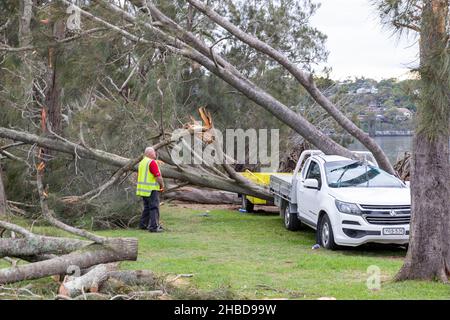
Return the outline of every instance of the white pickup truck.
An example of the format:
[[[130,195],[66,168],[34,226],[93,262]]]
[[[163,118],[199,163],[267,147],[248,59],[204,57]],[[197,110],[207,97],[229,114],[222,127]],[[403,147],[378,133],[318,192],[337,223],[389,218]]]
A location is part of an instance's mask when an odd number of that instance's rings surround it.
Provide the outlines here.
[[[340,246],[357,246],[368,242],[389,243],[404,245],[408,243],[411,205],[410,188],[399,179],[387,173],[379,168],[371,154],[363,152],[358,155],[365,159],[360,161],[334,155],[327,155],[317,150],[308,150],[303,152],[292,175],[272,175],[270,179],[270,190],[274,197],[274,202],[280,209],[280,214],[284,219],[285,227],[289,230],[298,230],[304,224],[316,230],[317,243],[324,248],[333,250]]]

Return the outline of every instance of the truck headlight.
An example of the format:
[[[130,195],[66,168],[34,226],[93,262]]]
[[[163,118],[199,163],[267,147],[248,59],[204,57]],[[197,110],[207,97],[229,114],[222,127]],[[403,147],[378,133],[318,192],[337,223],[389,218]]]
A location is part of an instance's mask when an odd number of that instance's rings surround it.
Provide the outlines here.
[[[344,202],[337,200],[335,200],[335,203],[338,210],[342,213],[357,215],[361,215],[362,212],[356,204]]]

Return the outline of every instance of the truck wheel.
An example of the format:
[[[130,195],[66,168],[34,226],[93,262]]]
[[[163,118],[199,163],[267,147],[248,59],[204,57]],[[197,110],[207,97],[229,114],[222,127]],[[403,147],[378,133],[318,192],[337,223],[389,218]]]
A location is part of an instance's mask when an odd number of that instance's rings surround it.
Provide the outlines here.
[[[325,214],[320,220],[318,229],[317,230],[318,234],[319,244],[326,249],[331,250],[336,250],[338,247],[335,242],[334,240],[334,236],[332,228],[331,223],[328,216]]]
[[[295,213],[290,212],[289,204],[286,203],[284,213],[284,222],[285,228],[291,231],[295,231],[299,230],[301,226],[301,222],[300,221]]]
[[[254,204],[249,201],[244,194],[243,196],[242,194],[242,208],[245,209],[248,213],[252,213],[254,210]]]

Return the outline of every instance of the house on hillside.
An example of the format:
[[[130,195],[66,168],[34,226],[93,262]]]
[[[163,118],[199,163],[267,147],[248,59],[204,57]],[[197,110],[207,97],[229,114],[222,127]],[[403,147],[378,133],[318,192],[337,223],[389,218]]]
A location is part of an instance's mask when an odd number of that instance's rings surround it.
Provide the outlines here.
[[[356,90],[356,94],[376,94],[378,93],[378,89],[373,86],[371,88],[363,87],[359,88]]]

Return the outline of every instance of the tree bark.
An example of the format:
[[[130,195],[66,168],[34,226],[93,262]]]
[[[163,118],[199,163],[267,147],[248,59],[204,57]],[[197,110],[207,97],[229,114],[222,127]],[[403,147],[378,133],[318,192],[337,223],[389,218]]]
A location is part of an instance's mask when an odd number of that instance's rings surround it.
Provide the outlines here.
[[[404,265],[397,276],[398,280],[417,279],[424,279],[428,280],[437,279],[445,281],[450,270],[448,244],[450,240],[448,231],[449,227],[450,213],[448,204],[450,197],[449,150],[449,137],[441,138],[434,142],[430,142],[427,137],[419,133],[414,139],[413,168],[411,180],[412,202],[412,216],[409,248]]]
[[[29,47],[32,42],[31,21],[33,14],[33,0],[20,0],[20,8],[19,31],[18,35],[19,43],[19,47]],[[22,97],[25,104],[31,103],[33,100],[33,74],[31,64],[32,66],[32,53],[28,51],[23,51],[20,55],[22,65],[21,68],[21,86],[23,89],[23,95]]]
[[[138,246],[137,239],[127,238],[121,238],[119,239],[111,239],[109,243],[104,245],[100,245],[96,244],[75,252],[48,260],[19,266],[14,268],[4,269],[0,270],[0,284],[14,283],[19,281],[36,279],[59,274],[66,274],[70,268],[76,267],[81,270],[95,265],[119,261],[130,260],[136,260],[137,256]]]
[[[61,95],[61,87],[59,77],[60,72],[59,69],[60,67],[59,62],[62,51],[61,47],[53,45],[48,50],[48,89],[46,93],[45,105],[47,110],[48,120],[52,131],[60,135],[62,131]],[[53,36],[56,41],[64,39],[65,33],[65,21],[59,20],[53,24]]]
[[[450,272],[450,253],[449,249],[450,235],[450,213],[449,209],[450,193],[450,153],[449,149],[450,129],[450,98],[447,91],[450,86],[450,70],[449,63],[450,57],[447,46],[448,0],[432,0],[424,3],[421,25],[420,46],[420,54],[421,96],[417,120],[416,133],[413,144],[411,187],[412,197],[412,214],[410,244],[405,262],[397,276],[397,280],[416,279],[438,279],[447,283]]]

